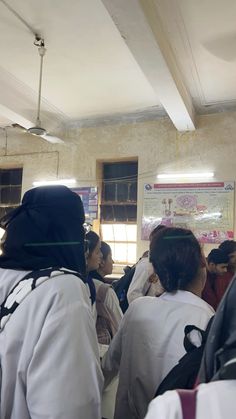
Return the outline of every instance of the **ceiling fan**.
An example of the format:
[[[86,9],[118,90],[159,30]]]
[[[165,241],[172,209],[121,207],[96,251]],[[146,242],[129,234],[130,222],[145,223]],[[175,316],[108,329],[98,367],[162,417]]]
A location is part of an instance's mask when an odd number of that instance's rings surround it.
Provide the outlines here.
[[[37,46],[40,58],[40,66],[39,85],[38,96],[37,115],[36,119],[35,126],[29,128],[29,121],[20,124],[16,123],[12,124],[12,127],[16,128],[16,127],[21,129],[28,133],[42,138],[51,143],[63,143],[65,142],[61,139],[48,133],[46,129],[42,125],[40,117],[41,97],[42,74],[43,66],[43,59],[45,55],[46,51],[45,45],[43,39],[25,19],[11,6],[4,0],[0,0],[0,1],[19,21],[33,34],[35,38],[34,45]]]
[[[27,129],[26,127],[22,127],[21,125],[17,124],[13,124],[13,127],[18,127],[22,129],[26,132],[35,136],[41,137],[42,138],[51,143],[63,143],[65,142],[61,139],[48,133],[47,131],[42,125],[40,117],[41,105],[41,95],[42,81],[43,65],[43,61],[46,51],[45,45],[44,44],[44,40],[40,37],[36,35],[34,45],[36,45],[38,49],[38,51],[40,58],[40,64],[39,83],[38,96],[37,113],[35,125]]]

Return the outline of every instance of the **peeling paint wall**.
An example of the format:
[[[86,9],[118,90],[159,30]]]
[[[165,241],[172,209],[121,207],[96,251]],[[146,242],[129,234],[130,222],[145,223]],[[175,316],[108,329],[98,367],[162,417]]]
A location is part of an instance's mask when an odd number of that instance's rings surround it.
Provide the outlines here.
[[[168,118],[163,118],[156,121],[124,123],[85,128],[73,128],[67,134],[67,141],[65,145],[52,145],[40,139],[31,137],[11,128],[7,129],[7,139],[4,131],[0,131],[0,167],[6,167],[23,166],[23,192],[32,187],[32,182],[36,180],[75,177],[80,185],[94,185],[98,184],[97,162],[101,161],[125,159],[137,157],[139,165],[138,210],[138,257],[147,247],[147,243],[140,241],[140,228],[142,212],[143,188],[143,183],[156,181],[156,175],[161,172],[202,171],[214,171],[216,181],[236,180],[235,164],[236,160],[236,112],[199,116],[197,131],[184,133],[177,132]]]

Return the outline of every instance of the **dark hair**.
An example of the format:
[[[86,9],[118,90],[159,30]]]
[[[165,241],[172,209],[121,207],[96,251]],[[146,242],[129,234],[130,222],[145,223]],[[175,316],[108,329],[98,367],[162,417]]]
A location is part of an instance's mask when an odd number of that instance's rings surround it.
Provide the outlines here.
[[[100,248],[102,255],[103,260],[105,261],[107,258],[110,253],[111,255],[111,248],[106,242],[102,241],[101,241],[101,248]]]
[[[154,228],[151,232],[149,236],[149,240],[151,241],[155,234],[162,229],[166,227],[165,226],[161,224],[160,224]]]
[[[197,240],[191,231],[186,229],[180,228],[166,227],[158,231],[153,238],[150,245],[150,260],[153,264],[154,270],[158,276],[163,287],[168,292],[172,292],[178,290],[185,290],[191,282],[195,279],[203,258],[200,246]]]
[[[109,254],[111,254],[111,248],[106,242],[102,241],[101,240],[101,245],[100,250],[102,254],[102,258],[105,262]],[[98,271],[94,270],[90,272],[91,277],[100,281],[105,282],[103,278]]]
[[[226,253],[228,255],[236,251],[236,241],[232,240],[227,240],[223,242],[219,245],[219,249],[220,249]]]
[[[94,231],[90,231],[86,234],[85,239],[87,246],[88,255],[91,255],[100,239],[100,237]]]
[[[224,250],[218,249],[212,249],[207,258],[208,263],[221,264],[227,264],[229,259],[228,254],[223,251]]]

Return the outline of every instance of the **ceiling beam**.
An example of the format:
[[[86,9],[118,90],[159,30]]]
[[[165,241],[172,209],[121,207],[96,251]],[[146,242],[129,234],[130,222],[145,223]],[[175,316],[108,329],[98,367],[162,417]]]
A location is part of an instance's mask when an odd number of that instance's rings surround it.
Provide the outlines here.
[[[103,3],[127,45],[130,51],[146,77],[176,128],[180,131],[187,131],[195,129],[195,115],[191,97],[186,87],[181,73],[179,69],[173,52],[169,43],[160,17],[158,13],[157,0],[102,0]]]

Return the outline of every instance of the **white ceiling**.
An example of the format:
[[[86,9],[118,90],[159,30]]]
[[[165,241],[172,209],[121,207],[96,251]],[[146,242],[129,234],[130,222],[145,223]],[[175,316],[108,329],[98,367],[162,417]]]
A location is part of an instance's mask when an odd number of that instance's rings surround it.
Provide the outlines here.
[[[43,87],[42,123],[49,130],[60,130],[61,123],[69,127],[75,124],[92,123],[109,118],[122,118],[131,115],[156,117],[160,114],[167,113],[178,130],[192,130],[196,128],[195,114],[236,107],[236,0],[230,0],[132,0],[40,0],[4,0],[33,28],[44,37],[47,50],[44,62]],[[0,0],[0,46],[1,56],[0,79],[0,126],[17,123],[28,128],[35,123],[39,69],[39,59],[37,48],[33,45],[34,37],[28,28],[10,12]]]

